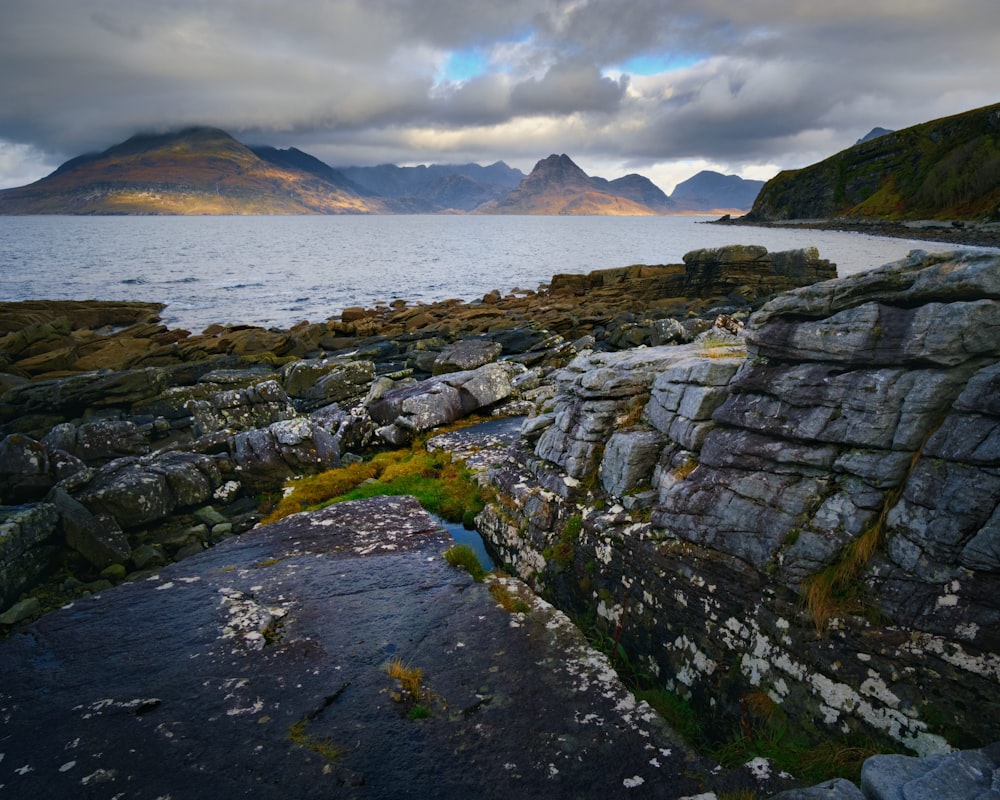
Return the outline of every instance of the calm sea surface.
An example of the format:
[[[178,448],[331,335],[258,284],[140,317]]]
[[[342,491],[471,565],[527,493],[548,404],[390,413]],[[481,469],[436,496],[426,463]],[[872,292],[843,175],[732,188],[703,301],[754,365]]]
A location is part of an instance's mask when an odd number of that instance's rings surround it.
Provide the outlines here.
[[[837,232],[739,228],[698,224],[705,218],[655,217],[429,216],[179,217],[0,217],[0,300],[47,299],[141,300],[167,303],[163,318],[167,324],[198,332],[211,323],[288,327],[303,320],[322,321],[348,307],[398,299],[427,302],[454,297],[472,301],[492,290],[535,289],[556,274],[635,264],[681,263],[683,254],[693,249],[737,243],[763,245],[772,251],[816,245],[822,257],[835,261],[840,275],[852,274],[904,257],[911,249],[948,250],[949,245]]]

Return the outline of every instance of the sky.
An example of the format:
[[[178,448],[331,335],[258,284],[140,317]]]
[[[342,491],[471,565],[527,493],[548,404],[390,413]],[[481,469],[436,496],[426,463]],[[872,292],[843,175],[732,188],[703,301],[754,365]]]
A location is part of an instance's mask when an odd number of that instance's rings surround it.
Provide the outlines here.
[[[897,129],[1000,101],[1000,0],[481,0],[0,0],[0,189],[38,180],[71,157],[108,148],[139,132],[165,131],[192,125],[219,126],[245,143],[299,148],[334,166],[503,161],[526,172],[551,153],[566,153],[589,174],[613,179],[635,171],[667,191],[703,168],[765,181],[782,169],[805,167],[851,145],[876,126]]]

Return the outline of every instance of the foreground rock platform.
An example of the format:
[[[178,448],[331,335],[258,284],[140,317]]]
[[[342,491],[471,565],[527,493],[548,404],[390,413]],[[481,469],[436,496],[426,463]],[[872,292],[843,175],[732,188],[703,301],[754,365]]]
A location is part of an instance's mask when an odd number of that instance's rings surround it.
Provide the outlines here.
[[[0,693],[0,789],[12,797],[237,797],[271,798],[690,797],[703,792],[711,767],[690,756],[656,714],[625,691],[606,658],[592,650],[564,615],[534,596],[518,580],[498,579],[531,610],[516,614],[502,609],[488,591],[440,557],[452,542],[412,498],[375,498],[285,518],[148,576],[54,611],[0,643],[0,668],[5,676]],[[397,681],[388,676],[385,663],[394,658],[422,670],[427,719],[410,719]]]

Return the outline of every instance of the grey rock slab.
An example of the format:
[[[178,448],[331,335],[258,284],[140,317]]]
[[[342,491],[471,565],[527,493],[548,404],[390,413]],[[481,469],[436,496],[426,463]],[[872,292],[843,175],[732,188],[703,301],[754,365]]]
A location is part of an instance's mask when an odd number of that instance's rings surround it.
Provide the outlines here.
[[[866,800],[865,796],[857,786],[845,779],[837,779],[806,788],[788,790],[773,796],[769,800]]]
[[[12,797],[50,798],[127,796],[139,800],[163,797],[346,798],[420,798],[685,797],[704,792],[697,766],[650,709],[625,691],[605,658],[591,650],[567,618],[510,578],[504,584],[530,604],[529,613],[510,614],[493,601],[486,587],[446,564],[440,555],[450,541],[411,498],[376,498],[294,516],[225,542],[146,578],[115,587],[51,613],[0,642],[0,715],[4,720],[0,783]],[[409,719],[384,666],[393,657],[422,670],[430,719]]]

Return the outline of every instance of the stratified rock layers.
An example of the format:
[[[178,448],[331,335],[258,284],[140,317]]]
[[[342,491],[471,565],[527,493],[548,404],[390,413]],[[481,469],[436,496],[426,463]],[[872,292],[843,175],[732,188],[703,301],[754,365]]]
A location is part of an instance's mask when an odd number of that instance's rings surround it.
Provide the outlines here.
[[[711,725],[733,726],[741,699],[763,692],[789,716],[823,732],[878,732],[924,754],[1000,739],[1000,510],[1000,259],[994,254],[961,253],[938,256],[915,253],[909,259],[857,276],[798,289],[768,303],[749,321],[746,359],[692,345],[580,356],[558,375],[551,411],[525,428],[539,438],[533,451],[495,467],[490,476],[501,498],[480,517],[483,529],[517,571],[569,607],[596,609],[636,663],[703,709]],[[586,492],[599,486],[614,497],[598,511]]]

